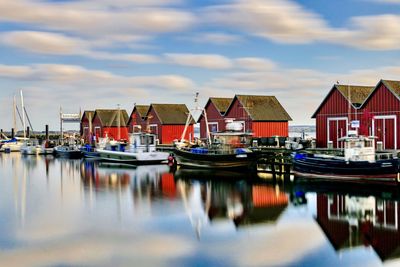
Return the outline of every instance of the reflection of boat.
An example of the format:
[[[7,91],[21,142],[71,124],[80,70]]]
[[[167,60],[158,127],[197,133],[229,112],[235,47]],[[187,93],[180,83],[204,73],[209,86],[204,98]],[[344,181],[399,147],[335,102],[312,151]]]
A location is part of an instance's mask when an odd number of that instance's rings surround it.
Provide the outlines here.
[[[332,180],[359,182],[388,182],[395,183],[400,181],[399,170],[399,159],[391,153],[379,154],[375,153],[375,143],[372,138],[356,136],[349,136],[342,139],[344,143],[344,157],[340,157],[327,155],[310,154],[304,153],[296,154],[293,163],[293,169],[296,177],[316,178]]]
[[[126,144],[118,142],[111,142],[103,149],[97,149],[98,154],[99,153],[101,160],[123,163],[132,164],[158,164],[164,161],[166,161],[169,155],[168,153],[156,151],[155,139],[155,135],[146,133],[134,133],[130,135],[129,144]]]
[[[253,176],[252,173],[243,171],[221,170],[194,169],[180,168],[175,172],[175,179],[191,180],[193,179],[202,181],[206,180],[226,181],[249,180],[255,179],[258,177]]]
[[[100,159],[100,155],[97,151],[95,147],[88,144],[85,145],[80,148],[80,149],[82,153],[85,158]]]

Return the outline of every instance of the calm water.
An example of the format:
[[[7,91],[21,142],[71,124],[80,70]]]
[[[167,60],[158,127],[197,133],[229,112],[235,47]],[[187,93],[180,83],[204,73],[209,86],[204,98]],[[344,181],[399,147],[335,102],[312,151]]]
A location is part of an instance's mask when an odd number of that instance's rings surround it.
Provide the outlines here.
[[[0,266],[382,266],[400,266],[400,242],[398,192],[390,189],[378,190],[367,188],[360,190],[347,186],[335,188],[318,185],[275,185],[238,173],[216,173],[181,171],[172,174],[166,166],[142,166],[135,169],[103,165],[88,161],[55,159],[42,157],[22,157],[18,154],[0,154]]]

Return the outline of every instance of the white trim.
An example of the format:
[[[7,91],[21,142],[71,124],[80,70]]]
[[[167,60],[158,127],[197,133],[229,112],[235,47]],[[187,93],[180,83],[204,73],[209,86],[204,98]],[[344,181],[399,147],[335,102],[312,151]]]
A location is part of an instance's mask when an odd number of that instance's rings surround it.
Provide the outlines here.
[[[217,127],[216,128],[216,132],[220,131],[219,130],[219,123],[217,122],[208,122],[208,126],[212,125],[216,125]],[[210,128],[209,126],[210,133],[211,132],[212,132]]]
[[[372,118],[372,136],[375,136],[375,120],[383,120],[383,143],[383,149],[386,149],[386,134],[385,130],[386,130],[385,124],[386,120],[394,119],[394,149],[397,149],[397,116],[395,115],[377,115]]]
[[[337,140],[336,141],[336,148],[340,147],[339,146],[339,141],[338,141],[340,137],[344,137],[343,136],[339,136],[338,127],[338,121],[346,121],[346,134],[347,136],[348,128],[348,117],[328,117],[327,120],[327,145],[329,141],[333,141],[331,140],[330,139],[330,130],[329,126],[331,121],[335,121],[337,122],[336,127]]]
[[[246,131],[246,124],[244,120],[239,120],[241,121],[237,120],[234,120],[235,123],[238,123],[236,122],[244,124],[243,125],[243,133],[247,132]]]
[[[154,134],[158,135],[156,136],[159,137],[158,134],[158,125],[156,124],[149,124],[149,129],[150,131],[151,127],[155,127],[156,130]]]

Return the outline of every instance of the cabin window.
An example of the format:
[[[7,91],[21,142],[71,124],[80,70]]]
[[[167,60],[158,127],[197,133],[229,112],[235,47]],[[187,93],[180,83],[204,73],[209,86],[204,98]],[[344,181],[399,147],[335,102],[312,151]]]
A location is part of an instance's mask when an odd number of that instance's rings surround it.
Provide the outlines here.
[[[153,145],[155,142],[155,136],[151,135],[144,135],[142,136],[141,137],[141,143],[142,145],[146,145],[146,140],[147,138],[147,142],[149,145]]]

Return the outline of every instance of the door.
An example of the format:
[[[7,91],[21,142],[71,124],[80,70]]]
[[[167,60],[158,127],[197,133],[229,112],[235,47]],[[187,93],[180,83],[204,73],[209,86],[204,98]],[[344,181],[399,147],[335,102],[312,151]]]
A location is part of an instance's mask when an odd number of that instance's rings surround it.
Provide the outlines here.
[[[395,149],[397,146],[396,138],[397,136],[397,126],[396,115],[389,115],[387,116],[374,116],[372,123],[373,124],[372,126],[373,134],[375,137],[376,142],[380,141],[383,145],[383,149]]]
[[[327,125],[328,126],[327,133],[327,139],[328,141],[332,141],[334,149],[335,148],[340,148],[341,146],[339,140],[341,137],[345,137],[347,134],[347,130],[348,118],[346,117],[339,117],[337,118],[328,118]]]

